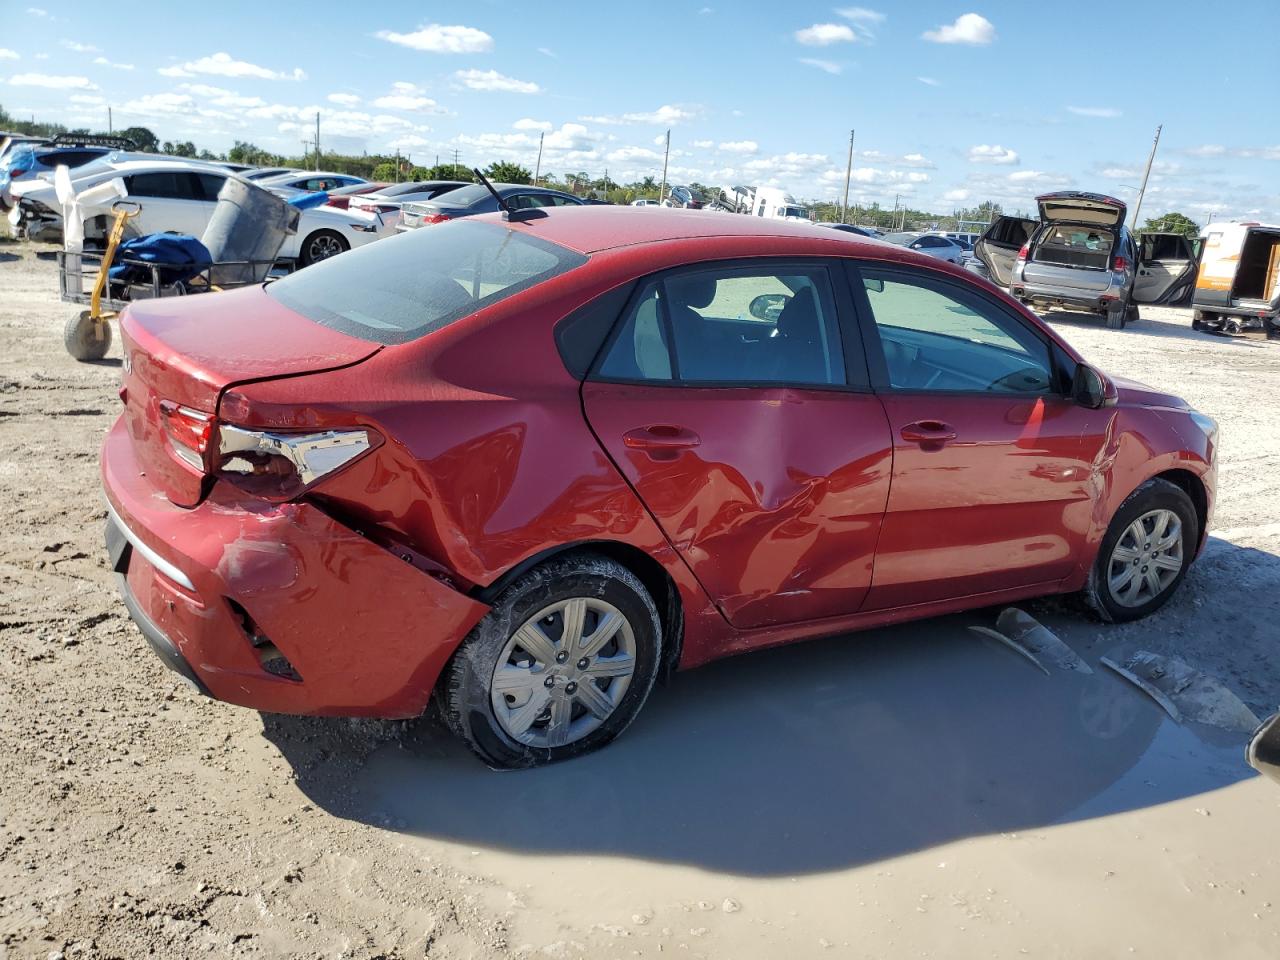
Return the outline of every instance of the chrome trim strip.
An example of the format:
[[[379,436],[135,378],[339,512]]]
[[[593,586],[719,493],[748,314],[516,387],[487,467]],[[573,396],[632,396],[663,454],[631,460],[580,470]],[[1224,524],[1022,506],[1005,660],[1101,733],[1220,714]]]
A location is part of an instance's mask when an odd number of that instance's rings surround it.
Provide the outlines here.
[[[131,545],[161,573],[179,585],[190,591],[195,592],[195,586],[184,573],[171,563],[160,556],[149,546],[140,539],[121,519],[109,501],[106,505],[110,517]]]

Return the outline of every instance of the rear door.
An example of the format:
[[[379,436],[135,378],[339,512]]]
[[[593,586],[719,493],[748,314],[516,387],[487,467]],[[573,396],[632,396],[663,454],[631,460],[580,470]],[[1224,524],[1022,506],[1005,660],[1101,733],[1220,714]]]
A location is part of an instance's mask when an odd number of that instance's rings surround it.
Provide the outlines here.
[[[1001,287],[1008,287],[1012,279],[1012,271],[1020,248],[1029,241],[1038,224],[1036,220],[1002,215],[982,235],[974,245],[973,253],[987,267],[991,280]]]
[[[1189,303],[1194,290],[1198,261],[1190,240],[1181,234],[1142,234],[1135,281],[1133,288],[1133,299],[1135,303],[1180,306]]]
[[[140,233],[156,233],[168,231],[192,235],[198,237],[202,235],[212,212],[212,205],[206,199],[203,186],[196,174],[180,169],[140,173],[125,177],[126,189],[130,198],[138,201],[142,209],[135,224]]]
[[[842,335],[840,318],[851,315],[848,284],[838,262],[809,258],[724,262],[671,271],[641,283],[583,387],[584,413],[603,446],[727,619],[741,629],[855,614],[870,588],[876,541],[889,489],[892,448],[883,407],[869,386],[858,334]]]

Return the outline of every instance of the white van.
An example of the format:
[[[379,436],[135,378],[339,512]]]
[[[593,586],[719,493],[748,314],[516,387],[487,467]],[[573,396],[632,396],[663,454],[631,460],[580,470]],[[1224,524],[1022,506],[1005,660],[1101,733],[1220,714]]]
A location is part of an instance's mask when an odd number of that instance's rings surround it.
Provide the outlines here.
[[[1203,246],[1193,298],[1193,327],[1234,333],[1244,329],[1264,329],[1269,339],[1280,337],[1280,226],[1251,222],[1210,223],[1200,232]]]

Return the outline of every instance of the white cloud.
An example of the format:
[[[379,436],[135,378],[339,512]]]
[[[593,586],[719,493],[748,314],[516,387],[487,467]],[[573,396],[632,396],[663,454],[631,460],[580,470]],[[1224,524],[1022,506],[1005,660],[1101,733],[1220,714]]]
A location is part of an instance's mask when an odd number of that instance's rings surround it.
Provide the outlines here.
[[[389,42],[426,52],[456,54],[486,52],[493,48],[493,37],[478,29],[457,25],[449,26],[437,24],[430,24],[406,34],[385,30],[378,31],[376,36]]]
[[[851,22],[855,30],[861,39],[870,40],[874,38],[873,27],[885,21],[886,15],[881,12],[862,7],[849,7],[835,9],[837,15]]]
[[[1000,145],[975,145],[968,150],[968,160],[973,163],[984,163],[1000,165],[1010,165],[1019,163],[1019,156],[1014,150],[1006,148]]]
[[[551,49],[544,47],[537,48],[537,52],[552,59],[558,59],[557,55]]]
[[[353,94],[341,93],[334,93],[327,96],[327,101],[346,107],[353,107],[360,103],[360,97]]]
[[[468,69],[457,71],[454,76],[467,87],[476,90],[506,92],[526,94],[535,94],[541,92],[538,83],[523,81],[501,74],[495,70]]]
[[[844,24],[821,23],[794,32],[794,39],[801,44],[813,46],[826,46],[834,43],[845,42],[853,42],[858,38],[851,26]]]
[[[269,80],[302,80],[307,76],[299,67],[290,72],[275,71],[249,62],[237,60],[226,52],[218,53],[176,66],[159,68],[157,72],[162,75],[172,77],[187,77],[197,74],[242,78],[246,77]]]
[[[691,110],[673,105],[664,105],[651,112],[637,112],[618,115],[590,116],[579,118],[584,121],[608,125],[648,124],[661,125],[672,125],[692,119],[696,114]]]
[[[608,154],[608,160],[612,163],[622,163],[640,160],[649,160],[653,161],[662,159],[662,154],[656,151],[644,147],[628,146],[614,150]]]
[[[422,95],[423,91],[415,84],[402,81],[392,83],[392,93],[377,98],[373,101],[373,105],[381,109],[393,109],[407,111],[433,111],[436,106],[436,101]]]
[[[194,107],[194,101],[192,97],[185,94],[163,93],[145,95],[129,101],[119,108],[122,113],[152,115],[186,113]]]
[[[88,94],[75,94],[68,98],[71,103],[94,106],[104,105],[106,101],[104,97],[98,95]]]
[[[946,191],[943,195],[943,200],[954,202],[963,202],[969,200],[971,196],[970,191],[965,189],[953,189]]]
[[[1066,109],[1071,113],[1081,116],[1100,118],[1116,118],[1122,115],[1122,111],[1117,108],[1107,107],[1091,107],[1069,106]]]
[[[918,76],[916,78],[918,82],[930,86],[937,87],[941,85],[940,81],[934,78],[925,76]]]
[[[1204,157],[1219,157],[1224,155],[1227,151],[1226,146],[1215,144],[1206,144],[1186,149],[1184,152],[1191,156]]]
[[[52,75],[36,73],[27,73],[10,76],[9,84],[16,86],[31,86],[64,90],[74,89],[91,90],[98,90],[97,86],[84,77],[80,76]]]
[[[838,75],[842,73],[844,68],[840,63],[828,60],[813,58],[800,58],[798,62],[810,66],[832,75]]]
[[[15,51],[5,48],[0,48],[0,60],[7,59],[14,59],[12,60],[20,59],[20,55]]]
[[[413,148],[424,147],[431,142],[426,138],[413,133],[390,141],[387,146],[392,149],[408,150]]]
[[[691,144],[694,148],[701,149],[706,149],[711,148],[715,143],[711,140],[694,140]],[[664,137],[659,135],[654,142],[659,144],[664,141]]]
[[[528,130],[549,131],[553,129],[553,124],[548,121],[542,121],[529,118],[523,118],[518,120],[513,124],[513,128],[517,130]]]
[[[993,24],[983,16],[975,13],[967,13],[958,17],[953,24],[941,26],[934,30],[926,31],[921,37],[927,41],[946,44],[988,45],[996,39],[996,32]]]
[[[59,40],[61,46],[74,52],[83,53],[94,53],[99,52],[99,48],[92,45],[66,39]]]
[[[198,97],[209,99],[214,106],[229,107],[242,109],[265,106],[265,101],[255,96],[241,96],[232,91],[210,85],[195,83],[182,83],[178,88]]]
[[[35,7],[29,7],[25,9],[27,13],[37,17],[44,18],[50,17],[48,11],[44,9]]]
[[[755,141],[745,140],[739,141],[721,142],[718,147],[719,151],[748,155],[757,153],[759,149],[759,145]]]
[[[92,62],[97,65],[107,66],[116,69],[131,71],[135,69],[135,64],[113,62],[102,56],[95,58]]]

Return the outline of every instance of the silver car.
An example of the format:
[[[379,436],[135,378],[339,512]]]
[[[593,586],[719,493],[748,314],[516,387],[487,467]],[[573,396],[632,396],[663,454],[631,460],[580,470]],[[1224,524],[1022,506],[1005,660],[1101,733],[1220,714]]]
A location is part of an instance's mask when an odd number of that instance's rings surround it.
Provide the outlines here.
[[[1143,234],[1139,244],[1125,225],[1126,205],[1114,197],[1066,190],[1038,197],[1040,221],[1014,217],[999,217],[976,243],[974,251],[992,281],[1008,288],[1013,296],[1040,310],[1062,309],[1095,313],[1105,317],[1109,328],[1118,329],[1138,318],[1138,304],[1181,305],[1191,299],[1198,262],[1189,239],[1175,234]]]
[[[958,243],[942,235],[920,232],[898,232],[884,235],[881,239],[932,257],[954,263],[959,263],[966,250]]]

